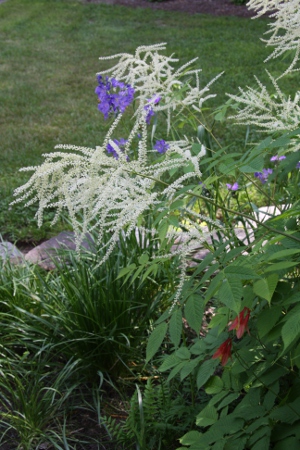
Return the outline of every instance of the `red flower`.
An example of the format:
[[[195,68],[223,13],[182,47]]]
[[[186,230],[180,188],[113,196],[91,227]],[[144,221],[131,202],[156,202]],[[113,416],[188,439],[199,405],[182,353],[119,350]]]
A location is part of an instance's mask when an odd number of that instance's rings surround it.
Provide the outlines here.
[[[211,358],[215,358],[213,359],[220,357],[221,359],[221,363],[223,366],[226,365],[227,362],[229,357],[231,357],[232,338],[228,338],[225,342],[223,342]]]
[[[235,329],[237,338],[240,339],[243,335],[246,329],[249,335],[248,323],[250,315],[250,309],[246,307],[245,307],[234,320],[229,327],[228,331],[230,331]]]

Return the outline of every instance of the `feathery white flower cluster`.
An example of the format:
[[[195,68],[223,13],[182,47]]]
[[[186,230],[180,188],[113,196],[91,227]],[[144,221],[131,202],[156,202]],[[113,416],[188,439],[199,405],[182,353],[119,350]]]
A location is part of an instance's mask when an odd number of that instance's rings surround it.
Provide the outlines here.
[[[277,132],[282,133],[289,131],[296,130],[300,124],[300,91],[297,91],[293,99],[282,92],[277,82],[272,75],[267,73],[275,89],[274,93],[270,94],[265,86],[256,78],[258,88],[239,89],[241,95],[236,95],[228,94],[230,98],[239,103],[240,108],[237,114],[231,117],[241,124],[252,125],[258,126],[262,130],[270,133]],[[267,59],[274,58],[292,50],[295,52],[293,60],[287,69],[279,78],[290,72],[297,70],[295,67],[299,59],[300,45],[300,0],[250,0],[247,4],[248,8],[256,10],[258,16],[269,12],[275,20],[271,21],[269,25],[272,35],[266,42],[267,46],[274,46],[275,50]],[[299,150],[300,146],[298,140],[292,140],[289,149],[294,151]]]
[[[298,128],[300,123],[300,90],[295,94],[294,99],[285,96],[279,87],[275,79],[269,73],[269,76],[275,89],[275,94],[270,95],[264,85],[256,78],[260,91],[249,87],[245,90],[239,87],[240,96],[230,95],[230,97],[241,105],[244,105],[235,116],[229,117],[235,119],[241,124],[259,126],[263,131],[268,133],[292,131]],[[290,150],[297,151],[300,147],[299,141],[292,140]]]
[[[107,57],[100,57],[99,60],[110,60],[118,58],[119,60],[113,67],[105,71],[101,72],[101,75],[109,74],[110,76],[134,87],[137,97],[139,101],[139,105],[136,111],[137,121],[144,121],[148,106],[154,109],[154,111],[166,111],[168,119],[168,132],[170,129],[172,112],[181,105],[181,107],[190,106],[199,110],[201,109],[203,102],[216,95],[209,93],[209,87],[221,74],[216,77],[204,87],[200,88],[199,74],[202,69],[191,69],[192,64],[198,59],[193,59],[175,71],[171,63],[177,63],[179,60],[172,57],[168,57],[158,52],[166,50],[166,43],[160,43],[155,45],[138,47],[134,55],[128,54],[118,54]],[[196,86],[192,86],[187,81],[184,83],[180,80],[182,77],[193,76]]]
[[[28,182],[14,191],[17,198],[14,203],[26,200],[28,205],[38,202],[37,223],[41,227],[45,208],[56,208],[55,222],[63,210],[67,210],[77,237],[78,248],[85,233],[97,229],[99,243],[105,233],[110,237],[106,244],[106,259],[114,247],[122,230],[129,234],[136,225],[140,216],[147,210],[159,204],[163,201],[171,202],[187,180],[200,178],[201,174],[199,167],[200,158],[206,153],[204,148],[196,155],[191,153],[191,144],[186,140],[161,142],[156,153],[152,148],[148,117],[160,111],[166,111],[169,118],[167,127],[170,127],[171,115],[187,105],[200,108],[202,103],[210,97],[208,85],[200,90],[198,70],[189,69],[194,60],[175,71],[170,64],[177,60],[161,55],[160,51],[165,49],[164,43],[152,46],[137,48],[135,55],[125,54],[111,56],[120,59],[116,65],[99,76],[98,96],[107,117],[116,106],[111,106],[110,101],[122,101],[122,95],[126,96],[125,101],[134,93],[136,108],[132,116],[133,124],[128,136],[120,142],[113,138],[124,113],[122,104],[118,110],[102,145],[95,149],[65,145],[57,145],[59,151],[44,155],[45,162],[39,166],[22,169],[34,172]],[[185,173],[169,185],[161,180],[162,176],[177,169],[184,169]],[[185,83],[181,79],[183,75],[195,76],[195,86]],[[120,89],[119,97],[111,95],[115,87]],[[105,73],[111,74],[111,78],[102,78]],[[184,94],[180,95],[180,88],[184,88]],[[106,102],[110,109],[105,110]],[[164,152],[164,158],[159,154]],[[157,156],[153,157],[154,151]]]
[[[256,11],[258,16],[270,12],[270,16],[274,19],[269,24],[270,30],[265,34],[271,34],[270,38],[263,41],[269,46],[275,47],[274,51],[267,59],[275,58],[282,55],[288,51],[294,51],[295,54],[292,62],[286,71],[282,76],[294,70],[299,70],[294,68],[299,60],[300,48],[300,0],[250,0],[247,4],[248,8]]]

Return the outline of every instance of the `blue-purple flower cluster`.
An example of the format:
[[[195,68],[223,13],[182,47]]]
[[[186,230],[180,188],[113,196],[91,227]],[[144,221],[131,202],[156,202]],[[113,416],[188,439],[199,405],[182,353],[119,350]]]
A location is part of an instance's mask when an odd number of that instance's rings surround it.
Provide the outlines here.
[[[114,78],[109,79],[109,76],[104,79],[101,75],[97,75],[98,85],[95,90],[98,97],[98,108],[100,112],[104,115],[105,121],[111,114],[115,115],[120,112],[123,113],[127,107],[133,102],[135,90],[130,84],[125,85],[124,83],[119,81]]]
[[[275,162],[276,163],[281,161],[287,158],[285,157],[287,156],[282,156],[274,155],[276,156],[272,156],[270,159],[271,162]]]
[[[254,176],[260,180],[262,184],[265,184],[267,182],[269,175],[271,175],[273,172],[274,171],[270,168],[265,169],[265,168],[261,171],[263,172],[256,172],[255,171]],[[285,160],[287,156],[283,156],[275,155],[270,158],[270,162],[277,164],[281,161]]]
[[[235,182],[232,184],[227,183],[226,185],[228,190],[231,191],[237,191],[239,188],[239,186],[237,182]]]
[[[157,140],[153,148],[159,153],[162,154],[166,153],[166,151],[170,148],[169,144],[165,142],[165,140],[161,139],[163,140]]]
[[[270,175],[273,173],[273,170],[269,168],[265,169],[265,168],[261,171],[263,172],[256,172],[255,171],[254,176],[260,180],[262,184],[264,184],[266,183],[269,176]]]
[[[152,105],[158,104],[160,102],[161,98],[159,95],[155,95],[150,99],[148,99],[148,103],[144,108],[147,114],[146,115],[146,121],[147,125],[150,125],[151,119],[155,114]]]

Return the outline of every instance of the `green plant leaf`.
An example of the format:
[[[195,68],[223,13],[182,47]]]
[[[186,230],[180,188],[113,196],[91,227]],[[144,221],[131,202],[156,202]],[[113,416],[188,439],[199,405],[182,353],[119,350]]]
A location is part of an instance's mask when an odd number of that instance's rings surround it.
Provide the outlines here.
[[[154,278],[157,273],[158,269],[158,264],[152,263],[147,269],[143,275],[142,277],[142,281],[143,283],[152,272],[153,272],[153,274]]]
[[[292,425],[284,423],[278,424],[274,430],[273,429],[272,437],[274,440],[274,442],[278,442],[280,441],[285,442],[285,439],[290,436],[294,436],[293,435],[299,439],[300,439],[300,421],[297,421]]]
[[[259,275],[257,275],[251,266],[231,264],[224,269],[224,272],[226,276],[233,276],[236,278],[243,280],[249,280],[261,278]]]
[[[287,369],[288,368],[279,366],[268,364],[263,372],[264,373],[260,373],[258,378],[253,382],[252,387],[254,388],[258,387],[269,386],[271,385],[282,377],[287,374]]]
[[[184,201],[180,199],[181,200],[177,200],[172,203],[169,208],[170,210],[171,211],[176,210],[183,207],[184,205]]]
[[[253,288],[254,292],[259,296],[265,299],[270,303],[275,290],[277,285],[278,281],[279,278],[277,274],[272,274],[266,278],[259,280],[254,283]]]
[[[224,390],[219,393],[214,395],[211,399],[209,403],[211,405],[215,405],[225,397],[228,395],[228,392]]]
[[[173,368],[169,374],[167,380],[166,380],[168,383],[184,368],[186,364],[186,361],[182,361],[175,366]]]
[[[219,376],[212,376],[205,385],[204,388],[206,393],[212,395],[212,394],[216,394],[222,391],[224,384],[222,380]]]
[[[197,385],[198,389],[204,385],[214,372],[219,363],[219,359],[210,359],[205,361],[204,361],[202,365],[200,367],[197,374]]]
[[[283,259],[296,254],[300,253],[300,249],[284,249],[286,250],[281,250],[270,255],[266,257],[266,261],[269,261],[277,259]]]
[[[252,422],[247,428],[247,433],[251,434],[252,435],[250,439],[249,440],[248,444],[252,444],[251,445],[263,436],[268,433],[268,426],[267,428],[268,422],[268,416],[263,416],[265,417],[260,417]],[[243,414],[243,411],[239,411],[239,414]],[[257,437],[254,437],[255,435],[256,434]],[[257,433],[256,429],[257,430],[259,431]],[[256,433],[252,433],[255,431]]]
[[[218,410],[223,408],[231,403],[238,398],[240,394],[239,392],[234,392],[236,393],[231,393],[226,396],[221,402],[218,406]]]
[[[136,269],[136,264],[134,263],[130,264],[129,266],[122,268],[119,272],[117,279],[118,279],[125,276],[126,275],[132,272]]]
[[[243,292],[243,287],[241,281],[233,276],[229,276],[224,279],[222,283],[218,293],[218,297],[221,302],[233,311],[239,314],[240,310],[241,300]]]
[[[274,450],[299,450],[300,446],[300,440],[293,436],[289,436],[282,441],[278,443],[274,446]]]
[[[180,308],[178,308],[172,312],[172,315],[169,324],[169,333],[171,341],[174,345],[176,349],[179,345],[180,341],[182,332],[182,312]]]
[[[179,439],[179,442],[184,445],[191,445],[195,444],[199,441],[202,434],[197,431],[193,430],[187,433]]]
[[[159,349],[166,335],[168,327],[167,323],[164,322],[155,327],[148,340],[146,351],[146,361],[149,362],[150,360],[156,353]]]
[[[182,361],[179,357],[174,354],[176,353],[172,353],[166,357],[161,365],[158,370],[161,372],[167,371],[168,370],[172,368]]]
[[[188,299],[185,305],[184,312],[184,314],[189,326],[197,333],[199,333],[202,324],[204,307],[201,297],[198,295],[191,295]]]
[[[250,173],[259,172],[263,169],[264,165],[264,159],[263,155],[260,155],[251,160],[253,154],[249,154],[251,155],[239,169],[241,172],[246,173]]]
[[[264,437],[260,439],[251,447],[252,449],[253,450],[265,450],[269,448],[270,448],[270,436],[264,436]]]
[[[299,262],[282,261],[282,262],[275,263],[265,268],[265,272],[267,273],[270,272],[276,272],[284,270],[285,271],[297,265],[299,265]]]
[[[202,148],[202,144],[194,143],[193,143],[191,147],[191,151],[194,156],[199,154]],[[202,139],[201,141],[203,142]]]
[[[184,346],[183,346],[176,350],[176,356],[177,356],[181,359],[190,359],[191,354],[188,348]]]
[[[196,425],[203,427],[205,427],[213,424],[216,423],[218,419],[218,415],[217,411],[215,407],[210,405],[208,405],[197,415],[196,420]]]
[[[210,283],[206,293],[205,299],[205,303],[207,303],[216,292],[219,288],[224,278],[224,274],[223,272],[219,272],[212,280]],[[204,278],[206,275],[205,273]]]
[[[276,401],[280,386],[278,380],[276,380],[270,387],[268,391],[265,396],[263,403],[264,408],[268,411],[272,409]]]
[[[230,310],[227,308],[219,308],[217,313],[212,317],[209,323],[209,328],[213,328],[218,327],[218,332],[219,334],[223,332],[224,330],[228,325],[230,314]],[[222,309],[227,310],[225,311],[219,311]]]
[[[168,231],[169,225],[169,223],[167,219],[164,219],[159,225],[158,230],[158,234],[160,242],[163,242],[166,237]]]
[[[293,309],[288,312],[288,316],[286,321],[282,328],[282,332],[281,333],[284,344],[285,349],[294,342],[298,340],[300,336],[300,316],[299,312],[295,313],[293,313]]]
[[[234,160],[230,159],[225,163],[221,162],[218,167],[219,171],[223,174],[230,175],[235,175],[236,167],[236,163]]]
[[[265,309],[261,311],[257,317],[257,328],[260,339],[267,335],[277,322],[282,316],[282,309],[281,305],[272,306],[272,307],[265,308]]]
[[[181,369],[180,373],[180,377],[181,381],[185,379],[201,362],[201,357],[197,357],[199,358],[196,358],[187,362],[186,362],[185,366]]]
[[[277,408],[272,411],[270,415],[270,418],[281,421],[281,422],[285,423],[292,424],[298,420],[299,420],[300,414],[300,404],[299,397],[292,401],[294,402],[284,404],[284,405]]]
[[[139,264],[143,265],[147,264],[147,263],[149,260],[149,255],[147,253],[143,253],[139,258],[138,263],[139,261]]]

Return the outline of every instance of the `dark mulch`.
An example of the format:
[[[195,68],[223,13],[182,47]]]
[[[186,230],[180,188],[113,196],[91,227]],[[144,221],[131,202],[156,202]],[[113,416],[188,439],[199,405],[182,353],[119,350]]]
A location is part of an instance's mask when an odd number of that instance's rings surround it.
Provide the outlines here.
[[[151,2],[147,0],[83,0],[87,3],[100,3],[121,5],[136,8],[136,7],[156,9],[168,11],[177,11],[192,14],[208,14],[216,16],[225,16],[250,17],[255,16],[251,10],[251,13],[245,5],[239,5],[235,4],[230,0],[166,0],[158,2]]]

